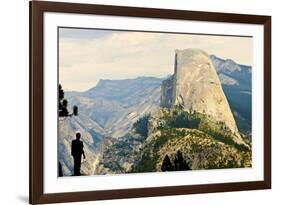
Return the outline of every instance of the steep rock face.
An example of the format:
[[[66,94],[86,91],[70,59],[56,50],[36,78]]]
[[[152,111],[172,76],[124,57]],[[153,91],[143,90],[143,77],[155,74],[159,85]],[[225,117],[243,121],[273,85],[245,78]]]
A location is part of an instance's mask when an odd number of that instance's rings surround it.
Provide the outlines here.
[[[175,71],[174,76],[169,79],[168,82],[172,82],[173,84],[164,83],[162,87],[162,92],[167,98],[161,100],[162,107],[179,107],[186,111],[197,111],[213,118],[214,120],[224,122],[234,134],[233,137],[235,142],[239,144],[244,144],[244,143],[240,135],[226,97],[223,91],[220,81],[213,64],[208,54],[202,50],[196,49],[186,49],[184,50],[176,50],[175,59]],[[169,96],[166,92],[172,89],[172,96]]]
[[[227,98],[236,121],[239,131],[246,135],[251,136],[252,111],[251,106],[252,108],[252,67],[250,66],[238,64],[229,59],[222,59],[212,54],[210,57],[215,67],[218,74],[225,94]]]
[[[160,105],[162,107],[167,107],[167,108],[172,106],[172,101],[173,95],[172,97],[173,91],[173,85],[174,75],[173,75],[164,80],[163,81],[161,87]]]

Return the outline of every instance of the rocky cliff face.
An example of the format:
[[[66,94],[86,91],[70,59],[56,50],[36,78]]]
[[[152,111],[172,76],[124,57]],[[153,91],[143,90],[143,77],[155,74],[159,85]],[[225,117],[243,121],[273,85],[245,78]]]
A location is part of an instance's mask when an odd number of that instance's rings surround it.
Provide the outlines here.
[[[215,67],[218,74],[225,94],[227,98],[231,108],[232,112],[234,115],[239,131],[246,135],[251,136],[252,111],[252,67],[250,66],[238,64],[233,61],[229,59],[222,59],[212,54],[210,57]]]
[[[161,87],[160,105],[161,107],[165,107],[167,108],[172,107],[173,91],[174,74],[165,80],[163,80]]]
[[[186,49],[184,50],[176,50],[175,57],[175,72],[173,76],[163,82],[161,90],[163,97],[161,97],[161,106],[169,108],[178,107],[190,112],[195,111],[209,116],[217,121],[224,122],[233,133],[234,141],[239,144],[244,144],[244,143],[240,135],[226,97],[224,93],[218,76],[212,61],[207,53],[198,49]],[[172,94],[168,93],[172,91]]]

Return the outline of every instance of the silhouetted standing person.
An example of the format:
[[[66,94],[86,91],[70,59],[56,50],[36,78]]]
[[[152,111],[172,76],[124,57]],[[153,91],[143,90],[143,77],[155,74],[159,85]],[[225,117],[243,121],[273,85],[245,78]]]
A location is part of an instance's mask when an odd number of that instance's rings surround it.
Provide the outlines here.
[[[85,154],[83,148],[83,143],[84,142],[80,141],[81,135],[78,131],[76,134],[76,139],[72,141],[72,146],[71,153],[74,159],[74,176],[80,176],[81,160],[82,154],[85,160]]]

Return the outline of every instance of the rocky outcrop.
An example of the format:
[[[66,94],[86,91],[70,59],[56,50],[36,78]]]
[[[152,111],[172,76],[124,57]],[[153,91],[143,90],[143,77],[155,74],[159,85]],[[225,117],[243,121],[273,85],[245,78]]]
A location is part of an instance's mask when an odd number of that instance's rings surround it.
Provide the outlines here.
[[[179,107],[186,111],[193,112],[191,111],[196,111],[211,117],[212,118],[217,121],[224,122],[233,133],[234,141],[239,144],[245,144],[241,137],[226,97],[223,91],[220,81],[213,64],[208,54],[200,49],[187,49],[183,50],[175,50],[175,68],[174,75],[162,83],[161,93],[164,95],[161,98],[161,106],[170,108]]]
[[[174,75],[173,75],[164,80],[163,81],[161,87],[160,105],[161,107],[165,107],[168,108],[172,106],[173,92],[173,87]]]

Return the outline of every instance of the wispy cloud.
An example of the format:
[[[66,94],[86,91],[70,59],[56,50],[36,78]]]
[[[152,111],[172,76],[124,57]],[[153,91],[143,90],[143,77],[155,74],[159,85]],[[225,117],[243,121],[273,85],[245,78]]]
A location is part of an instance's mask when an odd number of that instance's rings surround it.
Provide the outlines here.
[[[198,35],[176,34],[153,33],[143,32],[134,32],[83,30],[79,29],[79,32],[74,29],[60,35],[59,46],[59,67],[60,81],[66,90],[85,90],[96,85],[99,79],[118,79],[133,78],[139,76],[152,76],[163,77],[173,73],[174,65],[174,49],[199,48],[210,54],[214,54],[222,58],[227,58],[232,59],[238,63],[252,65],[252,38]]]

